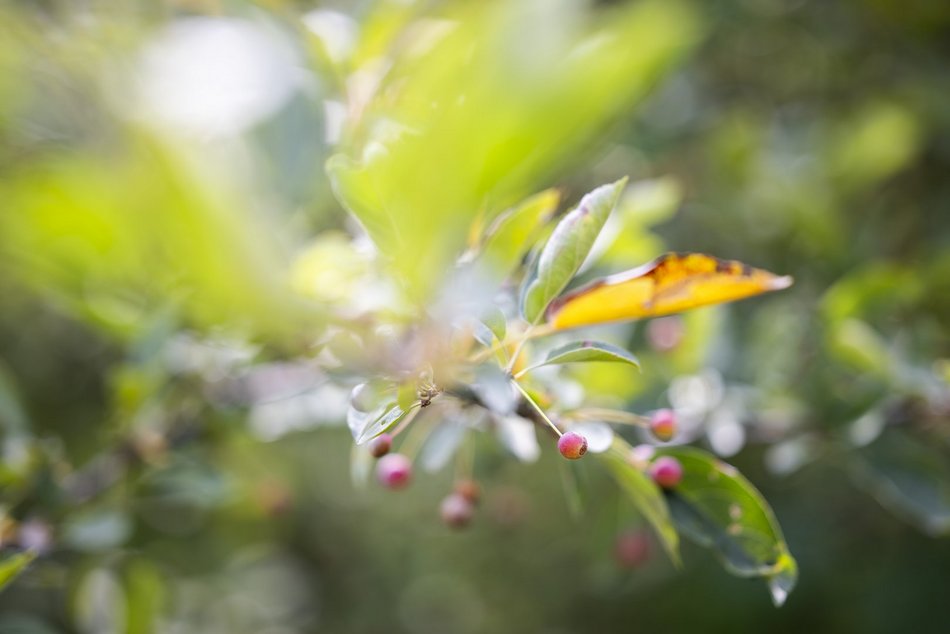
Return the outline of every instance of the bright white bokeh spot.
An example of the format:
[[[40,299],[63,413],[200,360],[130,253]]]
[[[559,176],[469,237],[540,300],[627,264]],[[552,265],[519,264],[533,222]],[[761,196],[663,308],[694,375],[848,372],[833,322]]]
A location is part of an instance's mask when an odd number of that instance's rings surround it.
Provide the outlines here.
[[[195,135],[214,137],[234,135],[275,113],[292,95],[301,82],[302,74],[295,52],[284,40],[264,26],[247,20],[228,18],[190,18],[175,22],[163,31],[146,47],[138,69],[138,102],[145,117],[161,124]]]
[[[317,9],[308,13],[303,17],[303,21],[307,28],[319,38],[332,61],[339,63],[349,58],[356,45],[358,33],[358,27],[355,21],[347,15],[337,11],[326,9]]]

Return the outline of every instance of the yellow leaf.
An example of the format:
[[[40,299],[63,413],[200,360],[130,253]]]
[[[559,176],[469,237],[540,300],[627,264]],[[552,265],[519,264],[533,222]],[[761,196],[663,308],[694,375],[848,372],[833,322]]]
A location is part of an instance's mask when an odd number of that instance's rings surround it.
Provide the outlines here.
[[[554,301],[548,311],[548,324],[557,330],[607,322],[630,320],[671,314],[703,306],[737,300],[767,292],[786,288],[792,284],[792,277],[775,275],[767,271],[750,267],[737,261],[723,260],[703,254],[666,254],[643,266],[595,281]]]

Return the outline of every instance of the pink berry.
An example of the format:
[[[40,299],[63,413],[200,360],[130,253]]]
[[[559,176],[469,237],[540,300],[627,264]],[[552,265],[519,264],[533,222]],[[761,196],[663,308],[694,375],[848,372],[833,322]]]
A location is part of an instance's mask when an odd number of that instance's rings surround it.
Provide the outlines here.
[[[654,412],[650,419],[650,429],[654,436],[659,440],[665,442],[671,440],[674,436],[677,430],[677,422],[675,413],[670,409],[661,409]]]
[[[401,454],[395,453],[382,456],[377,464],[377,477],[379,481],[384,487],[395,490],[405,488],[410,483],[412,475],[412,464],[408,457]]]
[[[368,448],[371,455],[376,458],[380,458],[389,453],[392,445],[392,436],[384,433],[372,439],[369,444]]]
[[[471,502],[460,493],[452,493],[442,500],[440,507],[440,513],[442,520],[448,527],[456,529],[463,528],[469,524],[473,516],[474,508]]]
[[[558,442],[558,450],[565,458],[574,460],[580,458],[587,452],[588,444],[586,438],[574,432],[567,432],[561,436]]]
[[[660,456],[650,467],[650,474],[655,483],[664,488],[671,488],[676,486],[681,481],[683,474],[683,469],[681,463],[675,458],[668,456]]]
[[[639,567],[648,560],[650,553],[650,539],[646,531],[640,530],[631,530],[618,535],[615,543],[614,552],[615,558],[617,562],[621,567],[630,569]]]

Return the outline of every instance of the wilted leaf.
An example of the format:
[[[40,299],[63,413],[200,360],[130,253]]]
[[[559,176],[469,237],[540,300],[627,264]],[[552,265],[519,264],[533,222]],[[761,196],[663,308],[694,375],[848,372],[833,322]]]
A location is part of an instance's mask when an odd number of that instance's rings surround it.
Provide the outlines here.
[[[0,557],[0,591],[13,581],[17,576],[23,572],[26,568],[36,557],[36,553],[32,551],[25,551]]]
[[[667,503],[660,490],[644,472],[632,465],[629,461],[631,447],[617,438],[611,449],[600,455],[620,487],[638,510],[651,525],[659,538],[662,545],[676,565],[680,565],[679,544],[679,536],[673,524]]]
[[[658,450],[657,454],[673,456],[683,465],[684,475],[679,485],[667,492],[667,499],[673,519],[680,530],[699,543],[715,550],[728,570],[740,576],[761,577],[767,581],[775,604],[780,606],[795,584],[797,577],[797,565],[789,552],[777,520],[764,498],[735,468],[700,450],[688,447],[676,447]]]
[[[527,279],[522,291],[521,306],[523,317],[530,323],[537,322],[550,302],[566,287],[584,262],[594,243],[616,203],[627,181],[624,177],[617,182],[599,187],[583,197],[578,206],[560,221],[541,252],[533,272]]]
[[[737,300],[767,292],[787,288],[793,282],[789,276],[781,277],[760,269],[756,269],[735,261],[729,261],[702,254],[666,254],[646,265],[593,282],[554,301],[548,311],[548,322],[557,330],[607,322],[638,319],[676,313],[703,306]]]

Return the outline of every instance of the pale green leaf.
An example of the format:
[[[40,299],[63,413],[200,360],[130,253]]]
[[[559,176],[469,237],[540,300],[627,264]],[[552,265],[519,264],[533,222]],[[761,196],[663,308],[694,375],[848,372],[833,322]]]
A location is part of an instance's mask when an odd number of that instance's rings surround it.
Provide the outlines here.
[[[479,258],[488,275],[498,278],[499,282],[517,267],[524,255],[538,238],[541,229],[553,215],[560,201],[560,195],[557,190],[549,189],[528,198],[517,206],[501,215],[490,228]]]
[[[624,178],[611,184],[601,186],[584,196],[577,207],[566,215],[559,223],[541,252],[534,270],[522,288],[521,303],[522,314],[528,322],[535,323],[541,318],[549,303],[562,292],[580,268],[614,207],[628,179]]]
[[[645,473],[631,464],[629,460],[631,448],[624,442],[616,438],[613,447],[607,452],[599,455],[606,465],[622,490],[653,528],[665,550],[676,565],[680,565],[679,544],[679,536],[674,526],[666,500],[660,490]]]
[[[575,363],[605,362],[614,363],[622,363],[639,367],[639,362],[632,354],[625,350],[607,343],[586,340],[572,342],[551,350],[544,361],[524,370],[520,374],[542,366]]]

